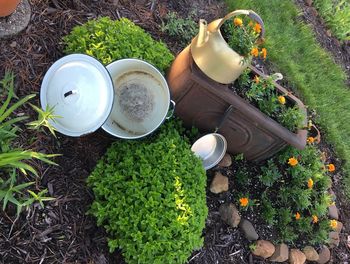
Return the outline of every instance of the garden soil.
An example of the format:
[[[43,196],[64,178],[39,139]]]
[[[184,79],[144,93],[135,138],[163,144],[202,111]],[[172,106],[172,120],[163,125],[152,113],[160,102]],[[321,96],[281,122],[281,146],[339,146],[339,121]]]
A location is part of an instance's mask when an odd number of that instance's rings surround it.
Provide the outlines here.
[[[125,263],[119,251],[109,254],[106,236],[103,228],[98,228],[94,218],[86,214],[93,199],[92,191],[86,187],[86,179],[100,158],[114,139],[100,130],[87,136],[79,138],[66,137],[60,134],[55,138],[44,131],[36,132],[27,130],[22,124],[23,131],[18,139],[18,146],[48,153],[63,154],[55,159],[59,166],[49,166],[36,161],[31,162],[39,172],[40,178],[35,179],[37,190],[47,188],[50,196],[55,197],[54,201],[46,203],[45,209],[35,205],[16,219],[14,208],[9,207],[5,212],[0,212],[0,263],[8,264],[27,263],[96,263],[100,264],[115,263]],[[0,77],[9,69],[16,74],[15,89],[19,97],[32,93],[39,94],[40,86],[44,75],[52,63],[64,55],[62,39],[76,25],[101,16],[109,16],[113,18],[127,17],[143,28],[155,38],[166,42],[175,55],[183,48],[175,39],[168,38],[159,28],[168,11],[176,11],[185,17],[194,9],[197,18],[204,18],[210,21],[226,14],[222,1],[210,0],[183,0],[161,1],[138,0],[134,1],[122,0],[99,1],[87,0],[31,0],[32,14],[29,26],[19,35],[0,40]],[[249,243],[237,229],[232,229],[222,222],[218,210],[219,205],[230,198],[230,194],[215,195],[207,191],[207,200],[209,213],[204,232],[205,244],[203,248],[197,251],[189,258],[189,263],[265,263],[264,261],[252,256],[249,251]],[[340,246],[332,251],[332,263],[344,263],[350,259],[350,250],[346,243],[350,230],[350,206],[345,201],[340,185],[341,175],[335,174],[333,181],[340,212],[340,220],[344,222],[345,228],[342,233]],[[339,53],[339,46],[343,55],[336,57],[336,61],[346,68],[350,57],[349,48],[326,43],[335,40],[325,34],[323,23],[308,13],[302,2],[305,19],[312,22],[320,42],[335,55]],[[261,237],[266,239],[270,237],[269,230],[252,215],[244,215],[255,224]],[[341,167],[341,161],[336,160],[331,147],[325,144],[321,146],[333,160],[337,167]],[[20,116],[25,112],[35,118],[35,114],[28,105],[15,113]],[[231,168],[221,171],[231,178],[237,169],[234,164]],[[208,171],[208,187],[213,176],[214,171]],[[31,102],[39,105],[38,96]],[[34,179],[22,177],[28,182]],[[231,179],[230,186],[235,185]]]

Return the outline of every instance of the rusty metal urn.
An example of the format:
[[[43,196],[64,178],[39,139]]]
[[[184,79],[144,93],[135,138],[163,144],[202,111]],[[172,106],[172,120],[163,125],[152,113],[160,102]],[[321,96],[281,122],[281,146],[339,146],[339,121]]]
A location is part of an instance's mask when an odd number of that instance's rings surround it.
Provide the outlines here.
[[[238,154],[243,153],[244,157],[253,161],[260,161],[269,158],[289,144],[290,145],[299,149],[303,149],[306,145],[307,129],[301,129],[294,133],[290,131],[274,120],[269,117],[245,100],[231,91],[227,85],[218,83],[208,77],[197,67],[192,58],[189,47],[187,47],[177,56],[170,69],[167,76],[168,83],[177,106],[176,111],[176,115],[183,120],[184,124],[189,127],[194,126],[204,133],[213,132],[220,122],[226,110],[232,105],[233,110],[225,121],[221,126],[218,132],[226,138],[227,142],[227,151],[232,154]],[[302,102],[277,83],[275,83],[276,89],[282,94],[287,94],[286,99],[298,106],[305,115],[304,123],[306,128],[307,122],[307,113],[306,108]],[[252,68],[253,73],[265,77],[267,77],[253,67]]]

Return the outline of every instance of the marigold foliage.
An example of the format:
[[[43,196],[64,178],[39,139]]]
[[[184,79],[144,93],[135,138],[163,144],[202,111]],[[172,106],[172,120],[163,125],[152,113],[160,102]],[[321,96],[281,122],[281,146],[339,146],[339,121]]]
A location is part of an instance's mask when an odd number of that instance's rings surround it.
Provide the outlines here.
[[[126,18],[114,21],[107,17],[104,17],[97,20],[91,20],[81,26],[74,27],[71,33],[63,38],[65,45],[65,52],[69,54],[72,53],[82,53],[87,54],[96,58],[104,64],[108,64],[115,60],[126,58],[135,58],[144,60],[152,64],[164,73],[169,66],[174,57],[163,42],[153,40],[151,35],[147,33],[141,28]]]
[[[175,121],[163,125],[159,133],[146,140],[138,141],[120,141],[113,143],[105,155],[99,162],[88,179],[88,184],[93,190],[95,198],[90,211],[97,219],[98,225],[105,227],[109,236],[109,246],[111,251],[121,248],[124,257],[128,263],[185,263],[193,250],[201,247],[203,243],[202,234],[207,214],[206,199],[206,175],[201,162],[190,150],[190,146],[179,133],[180,126]]]

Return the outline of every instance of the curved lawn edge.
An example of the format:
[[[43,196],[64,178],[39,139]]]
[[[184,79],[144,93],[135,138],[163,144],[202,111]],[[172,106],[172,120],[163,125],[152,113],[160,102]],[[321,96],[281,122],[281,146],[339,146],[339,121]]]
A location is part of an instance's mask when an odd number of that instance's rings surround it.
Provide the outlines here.
[[[229,10],[242,9],[251,9],[257,12],[261,16],[264,21],[266,32],[266,47],[268,51],[268,57],[286,77],[287,80],[296,87],[305,103],[311,108],[316,110],[318,117],[316,121],[321,125],[322,129],[326,134],[326,140],[334,146],[337,154],[344,162],[343,167],[344,175],[343,184],[346,195],[350,200],[350,88],[346,84],[346,75],[339,65],[334,62],[330,54],[326,51],[317,43],[312,30],[308,25],[302,22],[299,16],[300,12],[296,4],[289,0],[262,0],[258,1],[250,0],[225,0]]]

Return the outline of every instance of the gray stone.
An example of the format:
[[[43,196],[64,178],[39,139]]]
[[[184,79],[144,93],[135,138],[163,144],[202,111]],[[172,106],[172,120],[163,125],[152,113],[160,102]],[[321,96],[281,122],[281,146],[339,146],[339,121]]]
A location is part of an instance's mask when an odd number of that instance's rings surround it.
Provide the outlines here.
[[[337,222],[337,227],[333,230],[336,232],[340,233],[343,227],[343,226],[342,222],[338,221]]]
[[[4,18],[0,18],[0,38],[10,37],[20,32],[25,29],[30,21],[31,13],[31,9],[28,0],[22,0],[19,4],[14,12],[10,15]]]
[[[313,0],[305,0],[306,5],[311,6],[312,6],[313,2]]]
[[[257,256],[261,257],[265,259],[271,257],[273,254],[275,250],[275,249],[274,245],[269,241],[263,240],[260,240],[256,241],[255,247],[252,253]]]
[[[327,248],[329,247],[323,246],[319,253],[319,260],[318,258],[317,263],[321,264],[325,264],[326,263],[330,260],[330,250]]]
[[[231,154],[226,153],[223,158],[219,163],[218,166],[223,167],[230,167],[232,164],[232,159],[230,155]]]
[[[222,220],[232,227],[234,227],[234,228],[238,226],[241,220],[241,217],[238,210],[237,209],[234,204],[230,203],[225,203],[220,206],[219,210],[221,217]]]
[[[306,246],[303,250],[303,252],[305,255],[307,260],[310,261],[317,261],[319,257],[318,253],[317,252],[314,248],[310,246]]]
[[[340,241],[340,237],[338,232],[337,232],[334,231],[329,233],[329,247],[332,248],[339,246]]]
[[[288,260],[289,256],[289,250],[287,245],[283,243],[276,246],[275,247],[275,251],[273,255],[269,258],[270,261],[277,262],[284,262]]]
[[[243,233],[246,238],[251,241],[254,241],[258,239],[259,237],[254,227],[251,222],[245,219],[242,219],[239,225],[240,229]]]
[[[219,172],[216,172],[211,184],[210,189],[211,192],[217,194],[223,192],[228,191],[229,185],[228,177],[227,177],[223,175]]]
[[[329,205],[328,211],[329,217],[333,219],[338,220],[339,218],[338,207],[337,209],[336,205],[331,205],[330,207]]]
[[[292,264],[304,264],[306,260],[306,258],[305,254],[298,249],[292,249],[290,250],[289,259],[289,263]]]

